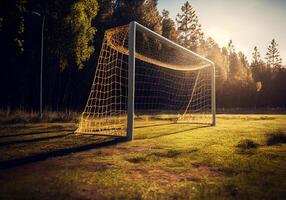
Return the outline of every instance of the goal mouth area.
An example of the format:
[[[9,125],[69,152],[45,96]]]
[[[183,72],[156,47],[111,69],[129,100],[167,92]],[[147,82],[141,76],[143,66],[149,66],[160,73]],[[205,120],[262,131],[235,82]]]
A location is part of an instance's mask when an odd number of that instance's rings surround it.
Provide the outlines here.
[[[126,137],[129,141],[133,136],[133,131],[136,135],[138,130],[144,130],[140,134],[159,132],[163,135],[162,133],[172,130],[175,132],[181,129],[185,131],[188,128],[193,129],[192,125],[200,125],[204,127],[214,124],[214,83],[214,67],[213,62],[167,39],[135,22],[130,23],[132,24],[106,30],[96,69],[95,75],[89,96],[76,133],[82,134]]]
[[[186,125],[196,125],[200,127],[206,127],[211,126],[211,122],[205,122],[210,120],[210,116],[206,116],[205,114],[189,114],[182,119],[180,114],[170,114],[170,112],[167,114],[152,114],[147,115],[142,113],[135,115],[134,122],[134,128],[135,134],[137,129],[148,129],[149,133],[151,134],[156,131],[161,130],[162,132],[166,131],[163,126],[176,125],[175,129],[178,129],[178,124],[182,126],[182,128]],[[122,137],[126,137],[126,128],[125,124],[127,123],[127,116],[123,117],[117,116],[107,117],[98,119],[94,118],[95,119],[88,119],[82,120],[81,125],[75,132],[77,135],[83,134],[87,135],[108,136],[112,136],[121,138]],[[121,119],[121,122],[117,121]],[[151,127],[154,130],[150,130]],[[167,129],[170,130],[170,127]],[[209,118],[208,120],[205,118]]]

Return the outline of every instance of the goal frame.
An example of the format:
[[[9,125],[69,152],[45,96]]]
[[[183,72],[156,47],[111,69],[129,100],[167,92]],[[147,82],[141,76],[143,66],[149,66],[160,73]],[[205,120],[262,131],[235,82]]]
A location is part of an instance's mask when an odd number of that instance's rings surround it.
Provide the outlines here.
[[[209,64],[212,68],[211,79],[211,102],[212,126],[216,126],[216,110],[215,77],[215,63],[208,59],[186,48],[181,46],[170,40],[147,28],[140,24],[132,20],[128,27],[128,61],[128,93],[127,116],[127,140],[133,140],[134,124],[134,110],[135,90],[135,86],[136,54],[136,31],[139,30],[143,32],[146,32],[162,42],[166,44],[171,45],[175,48],[180,49],[191,55],[199,58],[203,60]]]

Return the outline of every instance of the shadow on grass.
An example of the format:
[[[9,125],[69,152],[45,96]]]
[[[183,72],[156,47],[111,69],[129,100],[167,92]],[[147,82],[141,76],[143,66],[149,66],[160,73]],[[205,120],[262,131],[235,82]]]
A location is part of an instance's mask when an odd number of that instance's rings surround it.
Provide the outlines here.
[[[135,126],[135,129],[140,129],[152,127],[155,127],[168,125],[177,124],[175,122],[171,122],[169,123],[164,123],[158,124],[154,124],[139,126]]]
[[[0,143],[0,147],[11,145],[17,144],[21,144],[24,143],[24,144],[28,143],[37,142],[53,139],[63,138],[70,135],[74,134],[74,132],[69,132],[69,133],[62,135],[53,136],[45,137],[30,139],[23,140],[19,140],[4,142]],[[20,135],[22,136],[31,135],[35,135],[31,133],[31,134]],[[40,134],[47,133],[52,133],[50,132],[43,132]],[[60,132],[58,131],[52,131],[55,132]]]
[[[239,154],[246,154],[250,155],[255,154],[256,150],[260,145],[252,140],[248,139],[242,139],[244,140],[240,140],[238,144],[234,147],[236,147],[236,152]]]
[[[167,132],[158,134],[155,133],[153,136],[147,137],[149,136],[144,137],[140,137],[135,140],[151,139],[153,139],[161,137],[173,135],[181,133],[190,131],[200,129],[211,127],[210,125],[202,124],[201,124],[198,126],[189,128],[181,129],[175,129],[173,132],[172,130],[166,133]],[[163,124],[159,125],[153,125],[156,126],[162,126],[171,125],[169,124]],[[145,127],[141,127],[139,128],[143,128]],[[145,129],[147,127],[146,125]],[[147,126],[150,127],[152,126]],[[151,132],[152,134],[152,131]]]
[[[0,136],[0,139],[3,138],[15,137],[22,136],[39,135],[38,134],[52,133],[61,132],[66,132],[75,131],[74,129],[70,129],[68,130],[58,130],[46,131],[32,132],[24,133],[14,134],[4,135]]]
[[[26,164],[44,160],[54,157],[65,156],[70,154],[99,148],[117,144],[121,142],[126,142],[126,139],[121,137],[117,137],[111,138],[110,137],[102,141],[102,138],[100,138],[96,139],[94,143],[89,144],[75,147],[64,148],[62,149],[51,151],[43,153],[36,154],[24,157],[0,162],[0,169],[8,169],[13,167],[20,166]]]

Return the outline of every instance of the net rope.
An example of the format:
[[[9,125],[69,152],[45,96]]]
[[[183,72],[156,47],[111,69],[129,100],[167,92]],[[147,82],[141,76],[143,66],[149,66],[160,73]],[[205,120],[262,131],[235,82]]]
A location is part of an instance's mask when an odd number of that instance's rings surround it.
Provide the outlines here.
[[[136,36],[136,51],[135,55],[136,59],[135,76],[135,135],[137,129],[144,127],[152,127],[163,123],[170,124],[201,123],[210,124],[212,119],[211,112],[211,75],[212,69],[210,65],[203,60],[186,53],[186,52],[171,45],[161,43],[161,41],[144,32],[137,31]],[[112,29],[106,31],[98,61],[92,86],[84,111],[81,116],[79,126],[76,132],[84,134],[112,135],[117,136],[126,136],[127,123],[128,91],[128,26],[123,26]],[[159,130],[163,131],[163,127]]]

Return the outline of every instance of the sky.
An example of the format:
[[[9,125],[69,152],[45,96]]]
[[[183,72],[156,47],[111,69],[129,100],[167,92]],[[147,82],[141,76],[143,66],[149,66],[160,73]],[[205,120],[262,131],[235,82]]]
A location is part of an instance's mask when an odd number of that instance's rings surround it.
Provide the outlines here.
[[[210,36],[221,46],[226,46],[229,40],[233,40],[236,50],[244,52],[250,61],[252,57],[252,51],[255,45],[258,47],[261,53],[261,57],[264,59],[268,47],[272,39],[276,39],[278,41],[280,54],[283,60],[283,64],[286,64],[286,0],[208,0],[189,0],[190,4],[194,7],[199,18],[199,22],[202,26],[202,28],[207,37]],[[158,5],[159,10],[167,9],[170,13],[171,16],[174,20],[180,11],[181,7],[187,0],[159,0]]]

